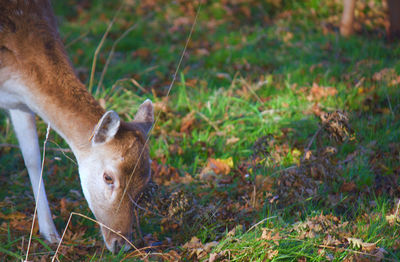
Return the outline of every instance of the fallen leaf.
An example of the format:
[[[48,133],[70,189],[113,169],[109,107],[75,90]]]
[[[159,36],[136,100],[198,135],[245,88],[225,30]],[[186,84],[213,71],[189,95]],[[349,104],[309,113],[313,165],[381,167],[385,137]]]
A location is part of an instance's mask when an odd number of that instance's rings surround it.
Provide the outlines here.
[[[147,59],[151,54],[151,52],[148,48],[142,47],[144,48],[139,48],[135,51],[133,52],[133,56],[138,57],[143,59]]]
[[[234,144],[240,140],[239,138],[235,137],[230,137],[232,138],[228,138],[226,141],[226,143],[227,145]]]
[[[389,253],[384,249],[382,248],[377,248],[375,252],[373,252],[374,257],[375,261],[383,261],[385,257],[385,254]]]
[[[192,111],[183,118],[181,123],[180,132],[185,132],[187,133],[190,129],[195,121],[195,113],[196,112]]]
[[[196,248],[203,247],[203,245],[199,239],[195,236],[193,236],[190,241],[185,243],[182,247],[185,249],[192,249]]]
[[[396,222],[399,223],[400,223],[400,217],[395,215],[396,214],[392,214],[390,215],[386,215],[385,217],[386,221],[390,224],[389,225],[393,226]]]
[[[355,190],[356,186],[357,185],[353,182],[344,182],[340,188],[340,191],[343,192],[350,192],[354,190]]]
[[[67,200],[64,198],[63,197],[60,201],[60,208],[61,214],[68,214],[67,204]]]
[[[354,246],[355,247],[360,248],[364,251],[369,252],[373,251],[377,249],[376,243],[367,243],[362,240],[358,238],[353,238],[349,237],[347,238],[346,238],[350,245]]]
[[[309,92],[309,96],[308,94],[307,99],[309,101],[318,101],[329,96],[333,96],[337,94],[338,93],[335,87],[327,87],[319,86],[318,84],[314,83],[313,84],[313,85]]]
[[[287,33],[283,36],[283,41],[286,43],[290,41],[293,37],[294,36],[293,33],[289,32],[285,32]]]
[[[199,259],[203,258],[209,254],[214,247],[218,245],[218,241],[213,241],[205,244],[203,245],[200,240],[196,237],[195,236],[191,238],[191,240],[183,245],[183,249],[186,249],[190,255],[189,254],[189,258],[195,258]]]
[[[269,176],[257,175],[255,180],[255,184],[258,190],[265,192],[271,192],[274,184],[274,180],[273,178]]]
[[[278,255],[279,251],[277,250],[268,250],[267,255],[267,259],[272,259],[276,256]]]
[[[210,158],[208,162],[208,166],[217,174],[222,174],[226,175],[230,173],[231,169],[233,166],[233,160],[231,157],[227,159],[216,159]]]
[[[23,213],[19,212],[13,212],[15,213],[8,214],[6,215],[2,213],[0,213],[0,217],[1,219],[10,220],[19,220],[27,218],[25,217],[27,216]]]
[[[175,250],[171,250],[167,253],[163,253],[163,255],[165,255],[168,259],[168,261],[181,261],[181,257]]]
[[[216,253],[211,253],[209,258],[208,262],[212,262],[216,261],[217,257],[218,259],[218,254]]]

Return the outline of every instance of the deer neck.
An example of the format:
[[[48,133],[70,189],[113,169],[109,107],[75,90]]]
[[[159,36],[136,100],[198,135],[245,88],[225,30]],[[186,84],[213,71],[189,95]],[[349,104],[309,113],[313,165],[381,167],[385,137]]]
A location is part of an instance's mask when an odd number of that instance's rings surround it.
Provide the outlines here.
[[[47,80],[38,82],[37,79],[26,81],[27,91],[29,99],[28,103],[28,107],[48,123],[65,139],[78,159],[91,150],[91,137],[95,127],[101,117],[104,113],[104,109],[99,104],[90,94],[75,75],[70,67],[65,68],[59,67],[56,72],[52,72],[53,76],[47,77]],[[28,85],[29,82],[34,84]]]

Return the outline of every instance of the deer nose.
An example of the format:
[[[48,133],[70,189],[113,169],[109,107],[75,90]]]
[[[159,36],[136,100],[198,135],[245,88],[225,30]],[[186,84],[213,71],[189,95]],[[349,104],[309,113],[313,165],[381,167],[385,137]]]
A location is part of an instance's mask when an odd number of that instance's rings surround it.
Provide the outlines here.
[[[124,251],[128,251],[130,249],[130,245],[124,239],[120,238],[114,238],[112,241],[112,247],[113,253],[118,253],[122,250]]]

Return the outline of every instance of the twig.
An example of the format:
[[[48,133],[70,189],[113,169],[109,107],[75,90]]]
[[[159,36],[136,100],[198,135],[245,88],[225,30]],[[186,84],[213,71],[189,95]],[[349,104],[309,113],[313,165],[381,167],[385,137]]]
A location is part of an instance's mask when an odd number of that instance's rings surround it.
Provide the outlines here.
[[[84,37],[88,35],[89,32],[86,32],[82,34],[68,43],[65,44],[65,49],[66,49],[80,40]]]
[[[95,51],[93,59],[90,77],[88,89],[91,94],[92,92],[94,76],[97,60],[98,55],[106,39],[111,28],[114,23],[116,18],[121,10],[123,5],[121,4],[119,8],[113,18],[108,25],[108,26],[102,38]]]
[[[365,252],[363,252],[351,249],[339,247],[337,246],[322,245],[320,244],[312,243],[310,244],[316,247],[325,248],[333,250],[339,250],[343,252],[344,251],[367,256],[374,257],[378,258],[379,256]],[[282,238],[282,240],[291,241],[307,242],[305,240],[296,238]],[[398,261],[396,260],[387,258],[383,258],[383,260],[390,261]]]
[[[67,155],[66,152],[62,151],[61,152],[64,156],[65,157],[75,164],[76,166],[78,165],[77,162]],[[62,148],[54,141],[48,141],[52,143],[54,143],[58,148]],[[72,150],[68,151],[71,152],[72,152]]]
[[[363,252],[351,249],[344,248],[332,246],[326,245],[312,244],[317,247],[330,249],[333,250],[337,249],[343,252],[344,251],[345,251],[357,254],[373,257],[380,258],[380,256],[374,254],[366,253],[368,252]],[[387,258],[383,258],[383,260],[390,261],[398,261],[396,260]],[[296,240],[300,241],[301,240],[295,239]]]
[[[143,256],[143,253],[130,241],[124,236],[120,233],[102,223],[85,215],[79,213],[73,212],[71,212],[66,226],[63,232],[62,236],[58,245],[55,253],[52,259],[52,262],[55,260],[60,247],[66,232],[71,221],[72,216],[75,215],[80,216],[98,224],[98,225],[102,226],[121,237],[122,238],[131,246],[135,249],[135,251],[139,252],[140,255]]]
[[[147,93],[149,92],[144,88],[133,78],[130,79],[130,80],[133,85],[139,88],[142,92]]]
[[[293,165],[295,166],[291,166],[283,169],[278,170],[271,174],[271,176],[275,174],[276,174],[289,170],[294,169],[298,166],[297,165]]]
[[[134,212],[134,214],[136,223],[136,227],[138,234],[138,235],[142,242],[143,241],[144,243],[144,240],[141,229],[140,224],[139,214],[137,209],[135,207]]]
[[[394,215],[396,216],[394,217],[397,217],[399,213],[400,199],[399,199],[397,203],[396,211]]]
[[[100,257],[98,261],[102,261],[102,259],[104,252],[105,248],[105,244],[103,242],[103,245]]]
[[[389,108],[393,118],[395,117],[392,107],[390,99],[387,92],[386,93],[386,97],[388,101]]]
[[[309,151],[310,148],[315,139],[322,129],[324,127],[320,126],[313,136],[310,140],[307,146],[304,151],[304,155],[302,159],[302,162],[304,162],[308,151]]]
[[[268,217],[263,219],[252,226],[245,232],[247,233],[251,231],[251,230],[255,228],[259,225],[266,221],[267,220],[268,220],[278,217],[276,216],[270,216],[272,217]]]
[[[148,93],[148,91],[141,86],[134,78],[123,78],[115,81],[115,82],[112,86],[110,90],[104,98],[105,102],[106,101],[110,98],[114,91],[117,87],[119,83],[123,82],[127,82],[127,81],[131,82],[134,86],[138,87],[143,93]]]
[[[28,259],[30,248],[33,232],[35,222],[36,218],[38,201],[40,196],[40,192],[42,181],[45,158],[46,148],[46,143],[47,143],[50,131],[50,123],[48,123],[45,140],[43,143],[43,152],[41,168],[40,176],[39,180],[39,184],[38,186],[35,204],[35,206],[33,218],[31,226],[30,234],[28,243],[26,256],[25,261],[28,261]]]
[[[208,118],[203,114],[201,112],[195,111],[196,113],[197,114],[202,118],[208,123],[218,132],[220,132],[220,129]]]
[[[101,74],[99,82],[97,86],[96,95],[96,97],[98,93],[100,88],[101,88],[104,78],[111,60],[115,51],[115,49],[118,43],[123,39],[133,30],[138,26],[139,22],[137,22],[131,26],[115,40],[112,46],[108,56]],[[148,14],[143,20],[145,21],[146,20],[150,18],[152,14]]]
[[[244,85],[253,95],[259,102],[260,104],[264,104],[264,103],[261,99],[255,92],[249,84],[243,79],[241,79],[241,81]]]
[[[146,259],[151,255],[159,256],[165,260],[163,261],[172,261],[167,256],[162,253],[148,253],[142,258],[144,262],[145,261],[148,261],[144,259]],[[125,261],[125,260],[136,256],[137,255],[133,255],[135,251],[126,256],[126,257],[121,260],[120,261],[120,262]],[[140,249],[141,250],[151,249],[152,248],[151,246],[147,246]]]

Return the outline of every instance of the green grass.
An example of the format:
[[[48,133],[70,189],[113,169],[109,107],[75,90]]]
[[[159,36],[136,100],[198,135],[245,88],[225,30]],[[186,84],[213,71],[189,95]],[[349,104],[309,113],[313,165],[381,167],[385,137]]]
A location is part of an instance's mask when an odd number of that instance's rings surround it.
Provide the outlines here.
[[[142,212],[141,227],[149,243],[163,242],[164,247],[153,247],[152,253],[163,253],[166,259],[174,250],[188,262],[197,258],[185,244],[197,236],[200,260],[205,260],[212,254],[220,260],[245,261],[338,261],[378,257],[381,251],[387,261],[400,260],[399,220],[390,221],[387,217],[394,214],[400,193],[400,90],[396,81],[400,72],[398,43],[388,43],[384,38],[381,2],[376,0],[374,9],[366,5],[356,7],[367,15],[358,19],[365,23],[356,35],[344,40],[338,33],[338,18],[341,11],[340,1],[274,1],[238,3],[208,2],[202,6],[197,24],[171,94],[166,95],[197,9],[197,2],[174,1],[170,2],[156,1],[156,6],[151,6],[151,1],[129,1],[122,9],[99,55],[93,91],[96,98],[105,100],[106,108],[116,110],[124,120],[132,120],[140,103],[149,97],[156,105],[156,115],[161,114],[150,138],[150,151],[153,161],[166,170],[162,174],[153,169],[153,178],[160,187],[152,209],[168,218],[168,202],[177,194],[190,204],[170,219],[162,218],[148,212]],[[24,257],[33,211],[33,195],[20,152],[16,148],[0,147],[0,256],[10,261]],[[82,81],[88,84],[94,51],[118,7],[115,2],[96,0],[87,5],[74,1],[53,3],[60,24],[60,32],[70,57]],[[60,232],[64,228],[71,211],[78,212],[92,217],[81,191],[76,165],[60,152],[49,151],[46,155],[44,178],[56,225]],[[74,217],[69,228],[68,242],[64,246],[61,260],[113,261],[141,259],[127,258],[126,252],[113,255],[104,249],[98,226],[80,217]],[[322,131],[313,139],[321,123],[316,111],[333,112],[337,110],[346,111],[355,137],[340,143],[330,138],[331,133]],[[225,159],[232,157],[233,165],[230,174],[205,177],[204,170],[210,158]],[[37,260],[50,258],[56,248],[35,236],[31,258]],[[17,144],[7,114],[0,112],[0,143]],[[109,52],[114,42],[135,22],[138,26],[118,43],[101,86],[97,86]],[[336,88],[337,94],[315,97],[312,86]],[[376,243],[376,249],[355,246],[348,238],[359,238],[365,243]],[[44,138],[47,126],[40,119],[38,123],[40,139]],[[309,142],[314,160],[302,161]],[[63,147],[68,146],[53,132],[50,139]],[[323,153],[327,147],[334,147],[338,152],[332,155]],[[386,68],[393,70],[379,79],[376,74]],[[216,246],[207,249],[206,244],[217,240]],[[149,255],[151,260],[161,260],[161,255]],[[67,211],[61,211],[61,199],[66,203]],[[144,90],[126,79],[134,78]]]

